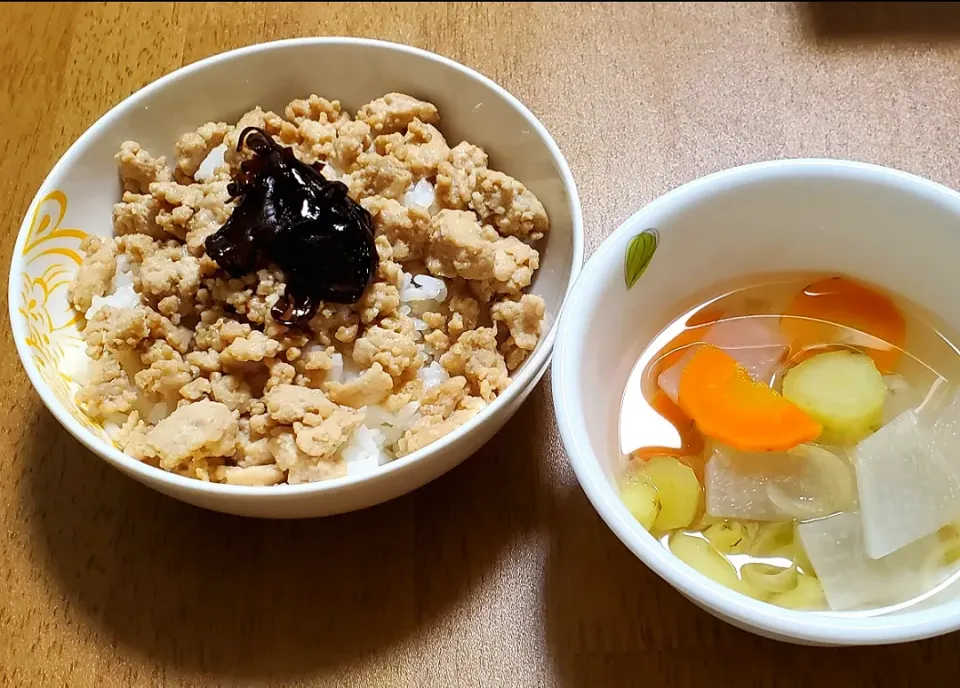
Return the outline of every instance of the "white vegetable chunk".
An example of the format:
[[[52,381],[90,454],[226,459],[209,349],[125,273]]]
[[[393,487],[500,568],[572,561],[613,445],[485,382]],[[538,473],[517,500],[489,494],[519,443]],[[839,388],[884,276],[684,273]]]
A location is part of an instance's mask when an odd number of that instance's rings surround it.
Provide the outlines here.
[[[757,317],[744,317],[719,321],[709,329],[703,338],[703,342],[724,350],[747,370],[751,377],[755,380],[769,384],[773,376],[788,350],[788,344],[784,336],[775,325],[773,318]],[[658,378],[658,385],[671,400],[677,403],[681,373],[692,355],[694,347],[675,364],[662,372]]]
[[[936,557],[940,546],[938,536],[932,535],[921,539],[883,558],[875,559],[867,555],[860,512],[847,512],[829,517],[803,523],[798,526],[797,532],[808,557],[821,583],[830,608],[837,611],[891,605],[918,597],[945,580],[952,570],[945,566],[928,567],[921,564]]]
[[[856,507],[856,498],[852,468],[848,462],[827,449],[813,445],[803,445],[788,452],[744,453],[718,444],[705,466],[705,502],[708,515],[721,518],[736,518],[761,521],[778,521],[819,517]]]
[[[771,465],[779,465],[779,474],[791,478],[796,478],[800,472],[800,461],[782,453],[747,454],[721,446],[712,455],[704,466],[706,512],[711,516],[721,518],[737,518],[761,521],[785,520],[790,518],[778,509],[767,495],[766,484],[771,478]]]
[[[955,390],[941,391],[932,393],[921,409],[906,411],[857,446],[854,455],[866,551],[871,558],[881,558],[933,533],[940,528],[960,518],[960,397]]]

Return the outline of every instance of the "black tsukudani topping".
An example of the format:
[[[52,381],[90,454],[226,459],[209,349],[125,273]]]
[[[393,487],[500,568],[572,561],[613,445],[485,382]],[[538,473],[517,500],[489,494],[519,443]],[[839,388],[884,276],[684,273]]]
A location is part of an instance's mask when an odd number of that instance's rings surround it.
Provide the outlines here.
[[[322,164],[307,165],[296,159],[291,149],[278,144],[260,128],[249,127],[240,132],[238,151],[245,145],[255,156],[244,162],[228,188],[231,197],[240,199],[233,213],[222,227],[205,240],[206,253],[233,277],[240,277],[252,271],[263,255],[284,270],[286,293],[270,311],[277,321],[286,325],[299,324],[312,316],[320,301],[351,304],[359,299],[376,271],[378,263],[371,215],[347,195],[347,187],[341,182],[327,180],[320,172]]]

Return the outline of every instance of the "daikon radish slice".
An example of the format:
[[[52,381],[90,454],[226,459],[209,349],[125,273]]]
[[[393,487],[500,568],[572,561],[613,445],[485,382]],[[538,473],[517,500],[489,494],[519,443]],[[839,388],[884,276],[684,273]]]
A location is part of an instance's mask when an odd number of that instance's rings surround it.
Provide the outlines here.
[[[867,553],[860,512],[847,512],[822,519],[801,523],[797,529],[800,540],[822,586],[830,609],[838,611],[889,605],[908,600],[922,594],[946,579],[951,569],[945,567],[933,569],[921,566],[921,562],[928,561],[940,547],[940,539],[935,535],[927,536],[881,559],[871,558]]]
[[[859,444],[852,455],[856,472],[866,551],[871,558],[881,558],[933,533],[947,524],[960,518],[960,395],[942,385],[936,386],[918,411],[906,411]]]
[[[718,444],[704,467],[706,512],[713,517],[746,519],[760,521],[784,521],[822,516],[855,507],[856,497],[852,467],[845,459],[824,448],[813,445],[802,445],[789,452],[745,453]]]
[[[709,327],[701,326],[694,331],[703,335],[696,337],[697,342],[684,342],[688,351],[659,375],[658,384],[663,391],[675,404],[678,400],[681,374],[699,344],[710,344],[726,352],[745,368],[753,380],[768,384],[785,357],[789,347],[785,337],[776,326],[776,318],[749,316],[719,321]]]

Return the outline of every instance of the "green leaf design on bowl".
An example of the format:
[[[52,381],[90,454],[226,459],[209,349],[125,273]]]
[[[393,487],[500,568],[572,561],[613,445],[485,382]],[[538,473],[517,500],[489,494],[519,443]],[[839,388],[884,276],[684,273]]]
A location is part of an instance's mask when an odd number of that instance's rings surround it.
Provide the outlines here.
[[[628,290],[632,288],[647,268],[659,244],[659,234],[656,229],[650,228],[644,230],[633,238],[628,245],[625,256],[624,273],[625,283]]]

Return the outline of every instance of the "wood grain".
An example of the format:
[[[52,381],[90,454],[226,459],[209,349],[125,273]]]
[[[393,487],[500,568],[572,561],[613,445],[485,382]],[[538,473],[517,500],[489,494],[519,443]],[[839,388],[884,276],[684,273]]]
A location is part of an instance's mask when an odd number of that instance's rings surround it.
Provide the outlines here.
[[[885,649],[803,649],[760,640],[721,623],[695,608],[637,562],[600,522],[577,485],[557,438],[547,379],[504,431],[472,459],[433,484],[393,503],[343,517],[292,523],[259,522],[206,513],[152,493],[107,467],[68,436],[41,405],[16,359],[4,307],[0,319],[0,661],[0,684],[11,686],[677,686],[934,685],[956,678],[960,643],[956,636]],[[131,92],[183,64],[238,46],[281,37],[338,34],[381,37],[433,50],[485,72],[527,103],[551,131],[570,162],[583,199],[589,252],[637,207],[679,183],[728,166],[769,158],[812,156],[845,157],[890,165],[960,186],[960,13],[954,4],[840,3],[811,7],[804,3],[499,4],[495,3],[346,4],[5,4],[0,25],[0,105],[0,199],[5,225],[0,261],[6,271],[19,222],[42,178],[65,149],[92,121]]]

